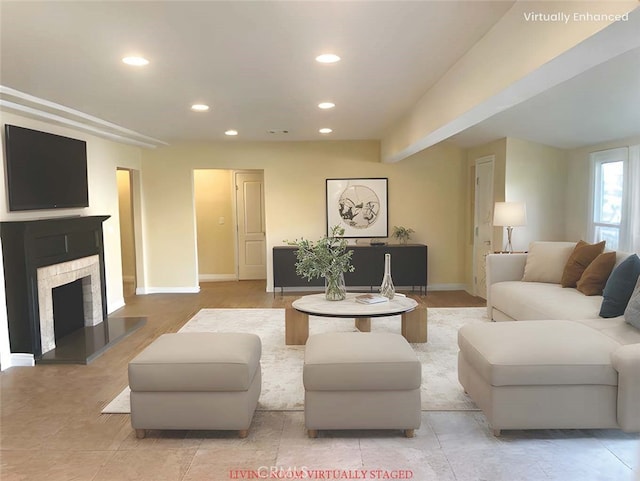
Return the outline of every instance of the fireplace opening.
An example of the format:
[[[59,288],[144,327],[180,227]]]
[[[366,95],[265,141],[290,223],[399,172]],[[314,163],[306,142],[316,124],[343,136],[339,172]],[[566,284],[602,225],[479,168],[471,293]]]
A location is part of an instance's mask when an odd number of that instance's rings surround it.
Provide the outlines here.
[[[79,329],[84,328],[85,324],[84,300],[83,295],[83,277],[72,282],[56,287],[52,288],[53,308],[54,332],[55,340],[57,341]]]

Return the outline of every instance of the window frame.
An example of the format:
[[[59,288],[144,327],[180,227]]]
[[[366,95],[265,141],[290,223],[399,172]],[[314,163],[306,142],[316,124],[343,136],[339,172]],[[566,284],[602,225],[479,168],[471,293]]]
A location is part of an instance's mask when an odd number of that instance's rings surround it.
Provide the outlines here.
[[[629,184],[629,147],[617,148],[594,152],[590,153],[591,167],[590,198],[589,207],[588,230],[591,242],[598,242],[599,240],[596,236],[596,231],[598,227],[604,227],[618,229],[618,246],[607,246],[617,251],[626,238],[628,229],[628,220]],[[612,224],[601,222],[596,222],[596,206],[602,207],[601,199],[603,190],[601,180],[601,165],[614,162],[622,162],[623,168],[623,177],[621,201],[621,212],[619,224]]]

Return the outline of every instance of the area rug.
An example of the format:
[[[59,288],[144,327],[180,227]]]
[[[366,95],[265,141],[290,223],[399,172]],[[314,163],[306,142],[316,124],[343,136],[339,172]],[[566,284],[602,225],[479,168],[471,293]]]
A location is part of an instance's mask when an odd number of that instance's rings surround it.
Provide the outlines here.
[[[181,328],[179,332],[248,332],[257,334],[262,340],[262,389],[257,410],[266,411],[302,411],[304,404],[304,390],[302,382],[302,372],[305,346],[286,346],[284,342],[284,309],[202,309]],[[464,393],[457,379],[457,331],[464,324],[488,321],[485,308],[428,308],[428,343],[412,345],[422,364],[422,411],[454,411],[477,410],[476,406]],[[333,331],[354,331],[354,319],[336,319],[310,316],[310,334]],[[372,319],[372,331],[400,333],[400,316]],[[128,387],[103,409],[102,413],[130,413]]]

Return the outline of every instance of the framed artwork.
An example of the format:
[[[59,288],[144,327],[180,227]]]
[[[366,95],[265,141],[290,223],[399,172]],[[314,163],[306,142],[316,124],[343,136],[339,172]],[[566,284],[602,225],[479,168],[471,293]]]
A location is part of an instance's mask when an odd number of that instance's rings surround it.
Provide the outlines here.
[[[348,179],[326,179],[326,203],[327,235],[333,226],[338,225],[345,229],[344,237],[353,238],[359,238],[388,237],[388,178],[370,178],[356,179],[350,178]]]

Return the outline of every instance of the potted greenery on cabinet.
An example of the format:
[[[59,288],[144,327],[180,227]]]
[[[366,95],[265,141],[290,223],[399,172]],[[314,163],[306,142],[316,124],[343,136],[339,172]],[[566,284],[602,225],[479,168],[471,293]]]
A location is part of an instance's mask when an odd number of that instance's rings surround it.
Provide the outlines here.
[[[392,236],[398,240],[400,244],[407,244],[407,242],[410,238],[410,235],[415,232],[413,229],[400,226],[394,226],[393,229]]]

